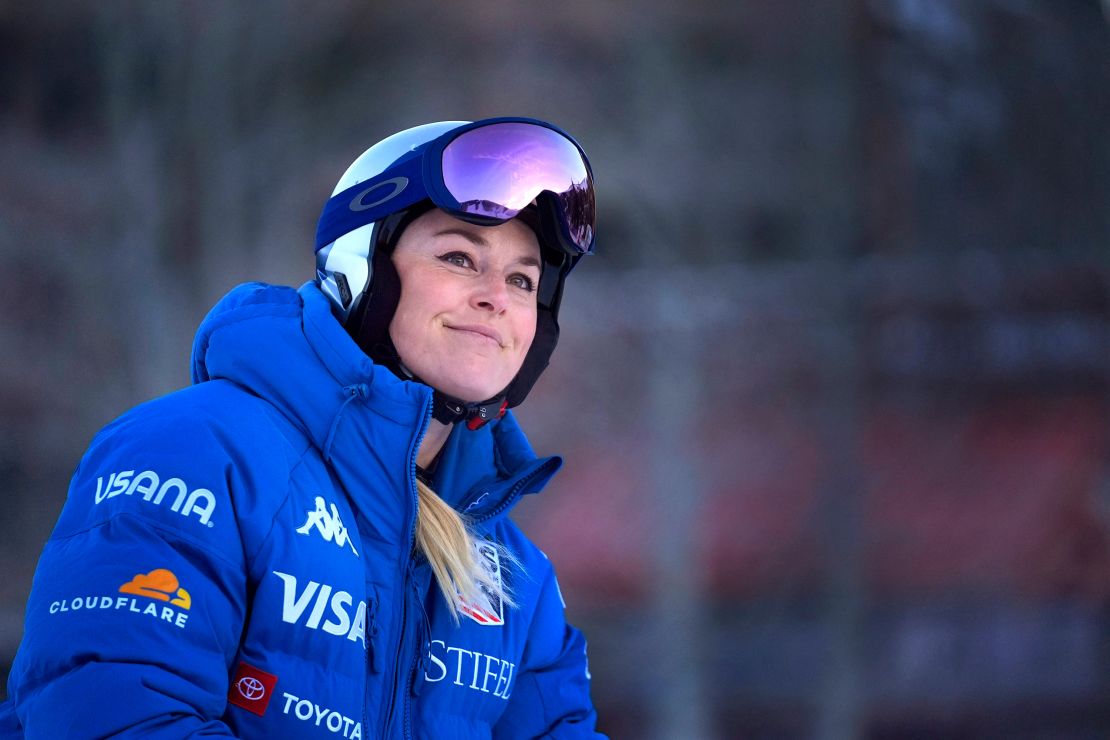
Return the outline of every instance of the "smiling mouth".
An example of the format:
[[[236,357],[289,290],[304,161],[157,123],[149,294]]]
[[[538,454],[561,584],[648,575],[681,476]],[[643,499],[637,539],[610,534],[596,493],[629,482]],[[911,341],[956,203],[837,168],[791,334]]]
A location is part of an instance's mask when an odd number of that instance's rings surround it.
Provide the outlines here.
[[[482,327],[445,325],[448,329],[494,345],[500,348],[504,347],[501,341],[493,332]]]

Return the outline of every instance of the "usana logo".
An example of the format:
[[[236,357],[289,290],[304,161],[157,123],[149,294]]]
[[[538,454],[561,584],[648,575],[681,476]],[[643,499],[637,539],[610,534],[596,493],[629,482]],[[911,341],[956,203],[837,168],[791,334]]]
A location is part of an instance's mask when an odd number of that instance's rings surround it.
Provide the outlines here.
[[[214,526],[211,518],[216,506],[214,494],[209,490],[200,487],[189,492],[189,487],[182,479],[175,477],[162,479],[159,474],[151,470],[145,470],[135,475],[135,470],[126,470],[109,474],[106,482],[102,476],[97,478],[97,486],[94,499],[96,505],[121,495],[130,496],[140,493],[144,501],[160,507],[168,492],[174,495],[170,510],[186,517],[195,514],[200,523],[208,527]]]

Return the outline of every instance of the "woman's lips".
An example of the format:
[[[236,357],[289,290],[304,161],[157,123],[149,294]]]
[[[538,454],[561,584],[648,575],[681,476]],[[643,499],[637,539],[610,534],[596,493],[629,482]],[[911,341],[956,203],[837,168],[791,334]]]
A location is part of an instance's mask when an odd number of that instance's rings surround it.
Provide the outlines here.
[[[481,325],[444,325],[450,330],[477,335],[496,344],[500,347],[504,347],[501,337],[495,330],[490,327]]]

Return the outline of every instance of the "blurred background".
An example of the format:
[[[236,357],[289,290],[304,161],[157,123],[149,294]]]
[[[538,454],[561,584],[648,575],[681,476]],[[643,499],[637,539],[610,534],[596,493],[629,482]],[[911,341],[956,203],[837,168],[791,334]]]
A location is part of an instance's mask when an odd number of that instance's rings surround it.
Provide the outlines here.
[[[368,145],[399,129],[434,120],[523,115],[553,120],[577,136],[592,159],[599,189],[599,255],[584,261],[568,283],[560,350],[519,415],[539,452],[566,454],[564,474],[514,514],[557,564],[571,619],[587,631],[601,729],[618,738],[1106,738],[1110,728],[1110,25],[1100,0],[755,0],[359,3],[73,1],[0,4],[0,653],[5,671],[18,644],[34,564],[64,500],[69,475],[95,430],[133,404],[187,384],[191,335],[210,305],[235,284],[252,279],[297,285],[312,277],[315,218],[343,169]]]

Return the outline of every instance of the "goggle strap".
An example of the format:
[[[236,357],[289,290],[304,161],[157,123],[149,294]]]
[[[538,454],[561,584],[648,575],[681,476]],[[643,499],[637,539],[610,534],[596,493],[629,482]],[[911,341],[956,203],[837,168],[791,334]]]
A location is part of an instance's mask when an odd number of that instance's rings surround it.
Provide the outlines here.
[[[362,226],[372,223],[427,198],[428,194],[423,182],[420,155],[415,155],[402,160],[376,177],[356,184],[332,196],[325,205],[318,223],[315,241],[315,251],[319,250],[339,237]]]

